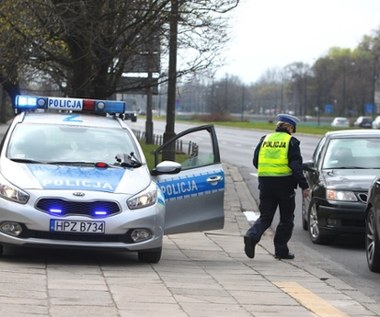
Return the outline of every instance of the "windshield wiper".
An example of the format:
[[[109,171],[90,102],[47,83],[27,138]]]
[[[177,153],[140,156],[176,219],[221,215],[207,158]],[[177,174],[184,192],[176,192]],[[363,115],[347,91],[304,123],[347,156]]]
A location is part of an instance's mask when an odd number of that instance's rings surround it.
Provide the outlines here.
[[[10,160],[16,162],[20,163],[24,163],[41,164],[45,164],[46,162],[37,161],[37,160],[28,159],[14,158],[10,158]]]
[[[115,157],[116,161],[116,165],[118,165],[122,167],[141,167],[142,165],[142,164],[136,157],[132,151],[130,154],[122,153],[117,154]]]
[[[53,161],[49,162],[46,162],[46,164],[57,165],[65,165],[82,166],[93,166],[97,163],[89,161],[88,161]]]

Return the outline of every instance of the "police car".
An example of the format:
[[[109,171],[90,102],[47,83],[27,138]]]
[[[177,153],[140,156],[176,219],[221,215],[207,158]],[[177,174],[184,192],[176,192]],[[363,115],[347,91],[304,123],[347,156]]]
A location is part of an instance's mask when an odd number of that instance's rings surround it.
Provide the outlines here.
[[[161,257],[164,235],[178,233],[219,229],[223,228],[224,222],[223,200],[224,194],[224,178],[215,131],[212,125],[201,126],[184,131],[155,151],[156,166],[150,171],[138,141],[123,119],[126,103],[118,101],[28,96],[17,96],[15,104],[16,115],[2,140],[0,158],[0,254],[6,246],[46,246],[56,248],[101,248],[137,252],[140,262],[157,263]],[[172,160],[163,160],[171,153]]]

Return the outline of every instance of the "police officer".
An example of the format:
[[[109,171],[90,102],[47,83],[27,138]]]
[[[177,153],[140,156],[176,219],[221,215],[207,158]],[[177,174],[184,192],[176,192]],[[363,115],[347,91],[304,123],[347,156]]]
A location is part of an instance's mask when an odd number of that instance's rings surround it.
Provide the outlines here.
[[[299,118],[286,114],[279,114],[277,117],[278,120],[275,132],[262,137],[254,152],[253,163],[258,171],[259,193],[259,204],[260,216],[250,229],[246,233],[244,237],[245,253],[250,258],[254,258],[255,254],[255,246],[260,240],[262,235],[271,224],[273,220],[277,207],[279,207],[280,216],[280,220],[275,232],[274,240],[275,258],[280,259],[294,259],[294,254],[290,253],[287,244],[291,237],[294,225],[295,195],[295,190],[298,186],[302,189],[302,193],[305,198],[309,195],[309,187],[302,171],[302,159],[299,140],[291,135],[296,132],[296,126]]]

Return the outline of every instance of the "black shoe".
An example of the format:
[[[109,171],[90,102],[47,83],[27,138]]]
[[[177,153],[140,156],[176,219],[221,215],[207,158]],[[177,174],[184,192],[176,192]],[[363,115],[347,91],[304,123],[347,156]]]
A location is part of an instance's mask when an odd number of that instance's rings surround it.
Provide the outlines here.
[[[286,259],[291,260],[295,258],[295,255],[293,253],[289,253],[285,255],[275,255],[275,258],[280,260],[282,259]]]
[[[244,242],[245,246],[244,250],[246,255],[250,258],[254,258],[255,254],[255,250],[256,242],[251,237],[245,236],[244,237]]]

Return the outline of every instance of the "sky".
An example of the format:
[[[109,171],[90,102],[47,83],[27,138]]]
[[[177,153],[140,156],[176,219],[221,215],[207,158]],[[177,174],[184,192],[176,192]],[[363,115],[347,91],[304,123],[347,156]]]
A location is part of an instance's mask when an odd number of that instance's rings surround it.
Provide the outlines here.
[[[226,46],[222,56],[225,60],[225,65],[217,71],[217,76],[222,77],[226,74],[237,76],[245,83],[255,83],[269,69],[282,68],[294,62],[303,62],[311,65],[320,57],[325,56],[330,48],[335,47],[354,49],[359,44],[364,35],[373,35],[375,30],[380,29],[380,0],[240,0],[238,7],[231,12],[230,25],[231,29],[230,34],[231,39]]]

